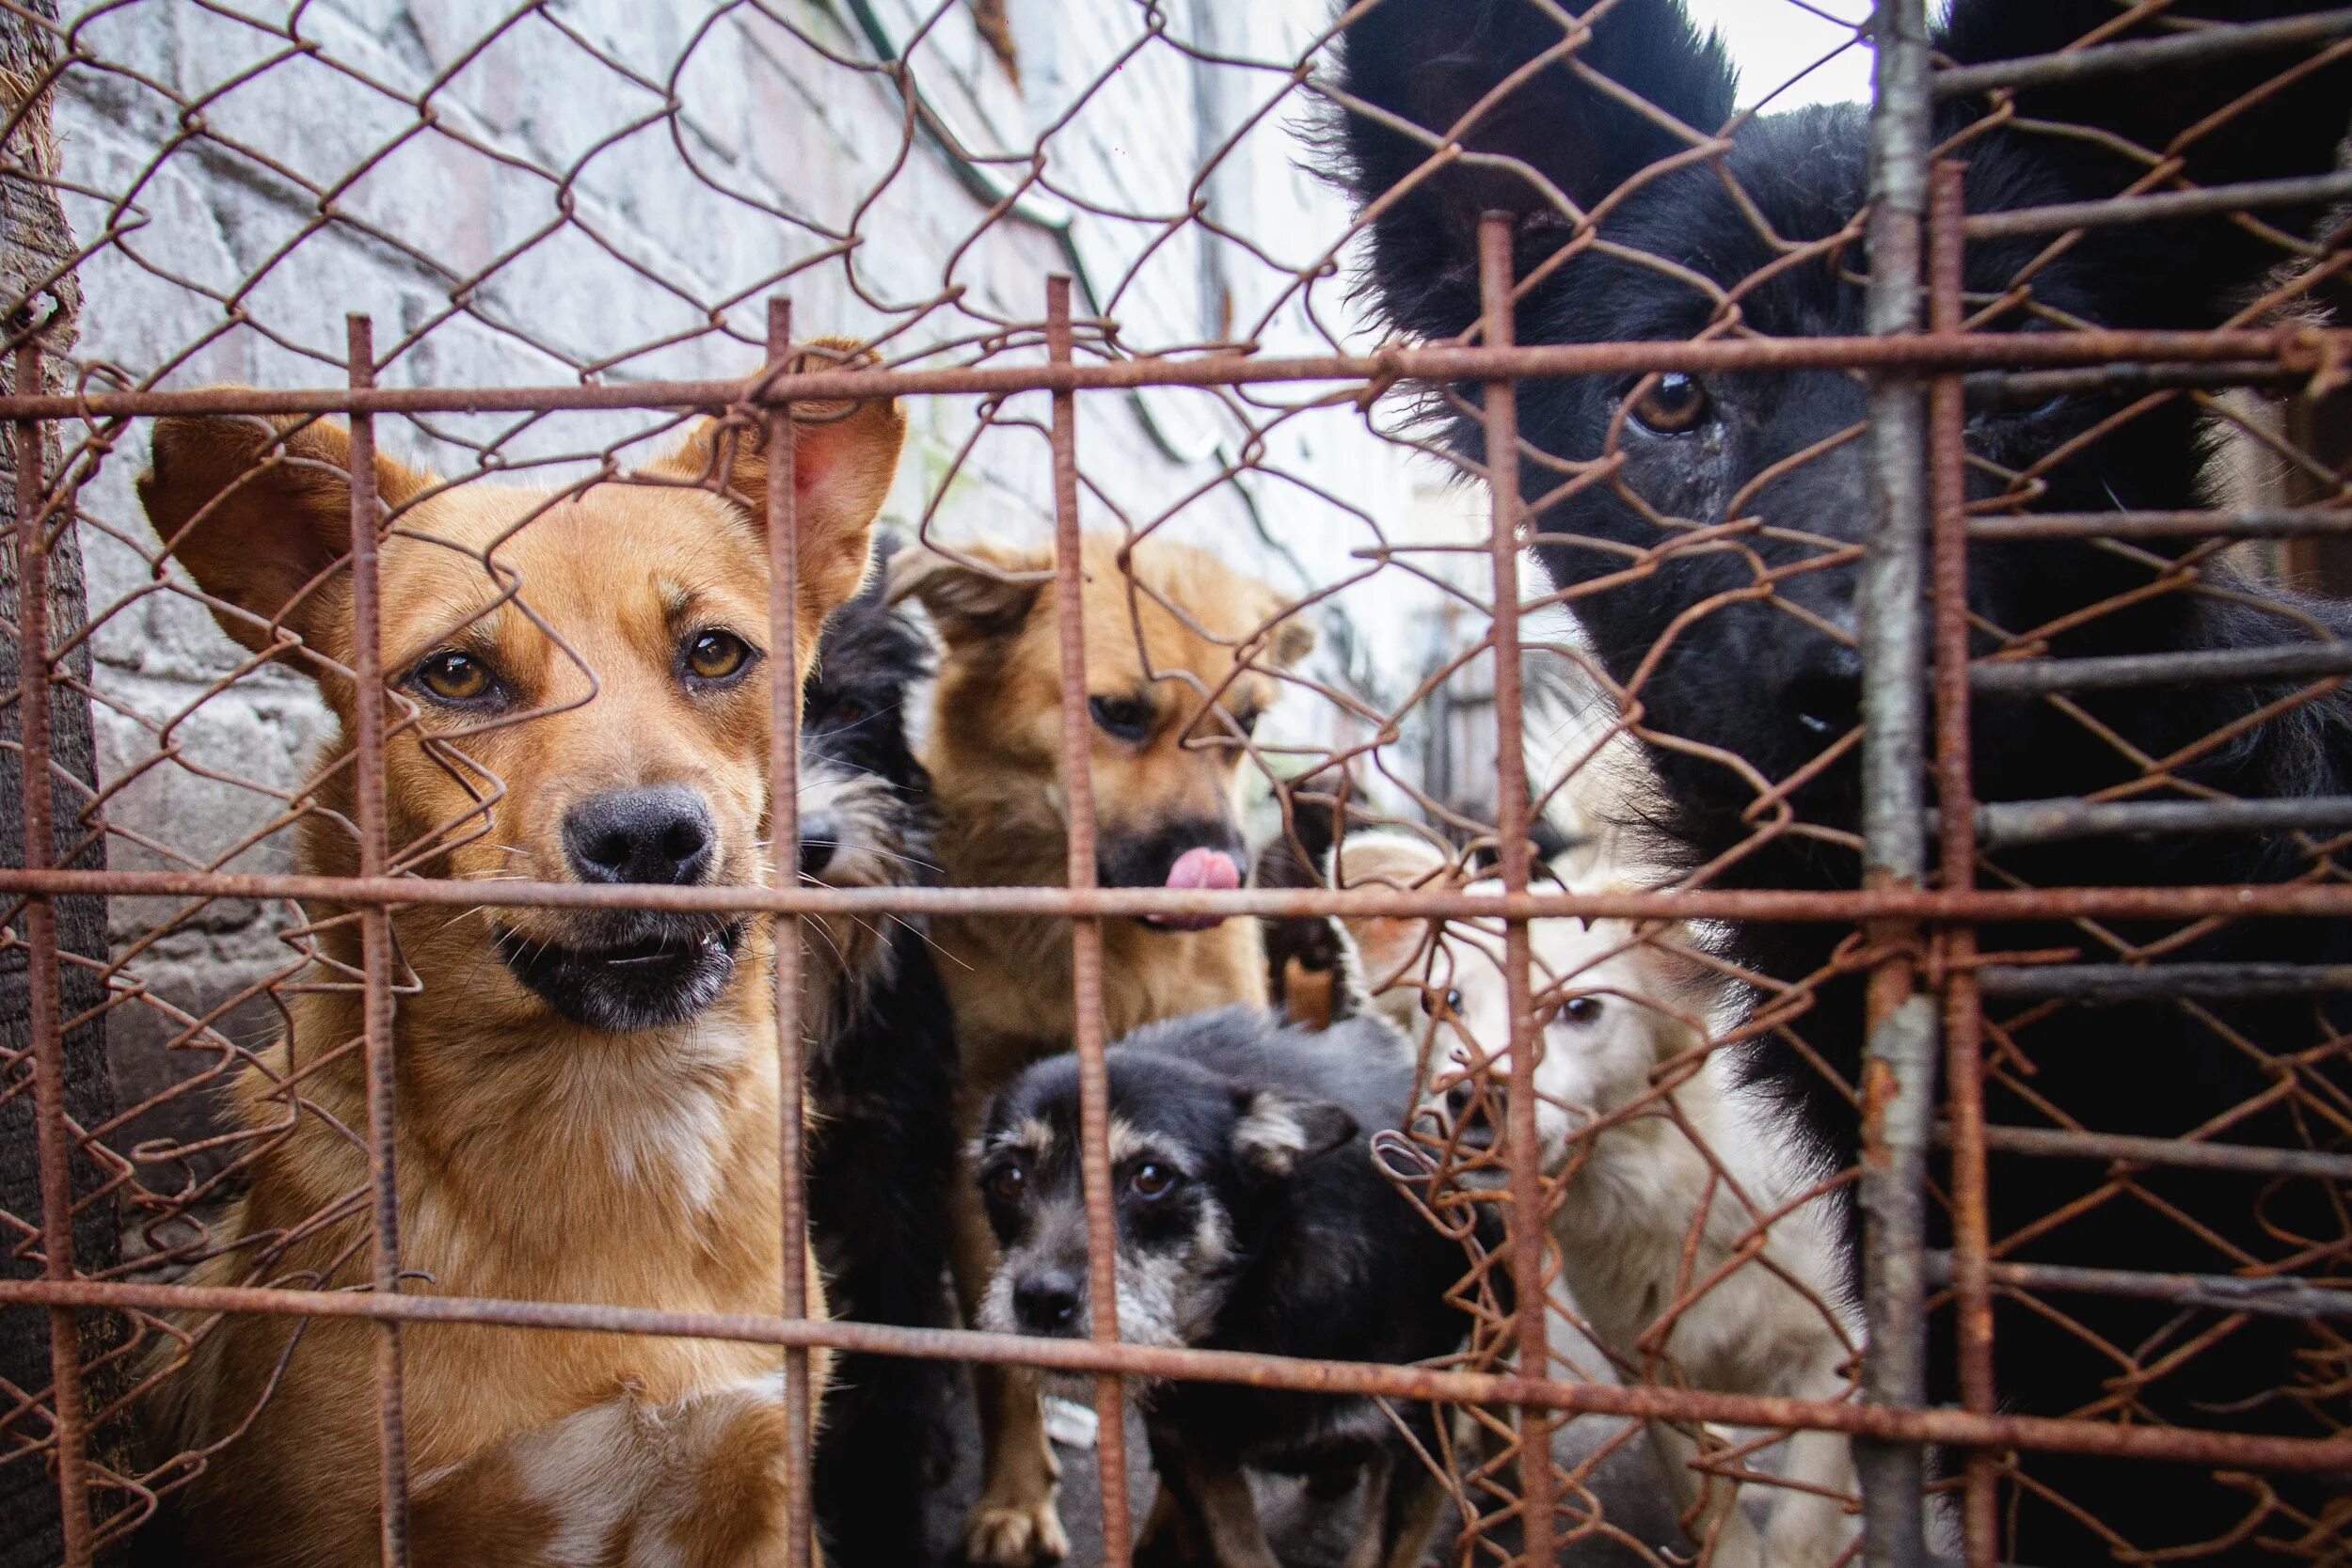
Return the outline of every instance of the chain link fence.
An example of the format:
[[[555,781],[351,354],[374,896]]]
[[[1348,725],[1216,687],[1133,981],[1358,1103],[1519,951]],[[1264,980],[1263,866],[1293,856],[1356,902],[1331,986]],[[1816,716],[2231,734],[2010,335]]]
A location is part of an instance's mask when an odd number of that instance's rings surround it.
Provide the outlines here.
[[[2279,3],[1751,0],[1799,66],[1746,75],[1664,0],[1009,3],[79,5],[6,9],[11,513],[0,892],[0,1491],[24,1561],[855,1561],[823,1480],[844,1395],[910,1365],[977,1369],[946,1417],[963,1479],[928,1501],[973,1561],[1991,1563],[2352,1562],[2352,1101],[2348,571],[2352,9]],[[1384,1256],[1345,1306],[1438,1323],[1443,1354],[1317,1359],[1268,1329],[1150,1302],[1325,1288],[1237,1234],[1155,1243],[1147,1074],[1120,1036],[1228,1002],[1266,1006],[1410,1088],[1330,1153],[1446,1260],[1442,1289]],[[989,1120],[989,1099],[1066,1051],[1081,1262],[1057,1327],[990,1295],[991,1235],[1022,1258],[1052,1127]],[[888,1312],[844,1280],[930,1216],[962,1293]],[[880,994],[960,1035],[961,1088],[890,1079],[871,1146],[852,1077],[917,1038]],[[1032,1371],[1091,1400],[1093,1461],[1059,1526]],[[1346,1208],[1302,1211],[1292,1259],[1348,1254]],[[907,1219],[854,1207],[918,1143]],[[600,789],[661,820],[583,817]],[[860,612],[915,641],[853,644]]]

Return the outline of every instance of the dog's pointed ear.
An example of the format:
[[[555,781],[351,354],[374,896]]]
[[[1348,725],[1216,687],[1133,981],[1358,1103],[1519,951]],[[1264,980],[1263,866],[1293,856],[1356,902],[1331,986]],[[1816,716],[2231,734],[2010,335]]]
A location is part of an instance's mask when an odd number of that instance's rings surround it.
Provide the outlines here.
[[[906,433],[906,421],[893,398],[792,404],[794,516],[799,535],[800,624],[811,647],[827,615],[858,593],[870,568],[873,524],[893,484]],[[640,470],[650,477],[716,488],[748,511],[755,524],[765,523],[770,464],[764,423],[734,424],[706,418],[696,423],[677,448]],[[853,367],[872,362],[872,355],[847,340],[818,340],[794,360],[794,369],[819,363]]]
[[[2054,82],[2015,91],[2010,108],[1989,91],[1947,103],[1939,119],[1938,138],[1955,135],[1968,122],[1997,109],[2003,128],[1969,145],[1971,213],[2121,196],[2148,177],[2153,163],[2177,161],[2179,182],[2204,187],[2331,174],[2352,119],[2352,61],[2331,39],[2232,52],[2160,68]],[[2115,225],[2077,237],[2075,273],[2101,285],[2091,311],[2106,326],[2194,329],[2219,325],[2270,281],[2273,270],[2300,259],[2232,212],[2178,220]],[[1961,66],[2054,54],[2097,34],[2101,43],[2153,42],[2206,22],[2237,25],[2332,9],[2337,0],[2179,0],[2129,24],[2112,0],[1956,0],[1933,46]],[[2314,239],[2336,213],[2316,203],[2266,206],[2254,216],[2297,239]],[[2033,266],[2052,236],[2036,234],[1991,244],[1970,265]],[[2233,27],[2215,25],[2210,35],[2218,43]],[[2118,137],[2147,155],[2124,152]]]
[[[1263,661],[1267,667],[1279,670],[1292,669],[1307,658],[1317,645],[1318,638],[1315,626],[1301,614],[1290,609],[1288,599],[1277,594],[1270,596],[1262,613],[1269,621],[1279,614],[1282,618],[1275,622],[1267,635]]]
[[[1518,219],[1517,270],[1521,276],[1570,237],[1575,212],[1588,212],[1632,175],[1719,131],[1732,111],[1737,80],[1720,39],[1698,36],[1679,0],[1614,0],[1588,28],[1564,26],[1556,18],[1594,10],[1594,0],[1564,0],[1556,7],[1518,0],[1387,0],[1364,8],[1345,30],[1335,141],[1339,177],[1374,218],[1370,280],[1383,313],[1396,325],[1423,339],[1458,335],[1478,316],[1477,227],[1485,212],[1503,211]],[[1593,72],[1661,112],[1656,119],[1589,79]],[[1440,143],[1456,135],[1475,162],[1441,153]]]
[[[1272,1089],[1241,1091],[1237,1098],[1238,1117],[1232,1134],[1234,1157],[1244,1167],[1263,1177],[1279,1180],[1291,1176],[1304,1164],[1350,1141],[1359,1129],[1351,1113],[1337,1104],[1299,1100]]]
[[[351,542],[351,436],[343,423],[317,419],[223,415],[164,418],[151,432],[150,464],[135,486],[148,516],[165,546],[211,600],[215,620],[231,639],[254,652],[291,657],[293,640],[342,657],[341,607],[349,600],[345,562]],[[375,487],[381,504],[396,510],[431,486],[435,478],[379,453],[374,459]]]
[[[998,541],[980,541],[953,546],[954,555],[930,547],[909,548],[892,562],[889,595],[894,604],[911,597],[922,604],[945,641],[951,647],[981,642],[1011,633],[1025,624],[1048,582],[1055,564],[1051,546],[1026,547]]]
[[[1375,832],[1347,834],[1332,851],[1325,874],[1333,888],[1383,885],[1407,891],[1438,885],[1450,879],[1453,863],[1443,852],[1421,838],[1405,833]],[[1432,932],[1429,920],[1414,916],[1358,915],[1342,917],[1337,925],[1361,962],[1363,983],[1375,996],[1394,987],[1425,949]]]

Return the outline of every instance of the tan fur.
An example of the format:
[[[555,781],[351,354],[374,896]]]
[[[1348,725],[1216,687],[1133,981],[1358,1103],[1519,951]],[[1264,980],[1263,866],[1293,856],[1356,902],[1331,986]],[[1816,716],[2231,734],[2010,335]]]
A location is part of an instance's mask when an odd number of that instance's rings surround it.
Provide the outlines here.
[[[1089,727],[1098,831],[1106,837],[1169,822],[1234,816],[1243,752],[1229,719],[1270,706],[1281,691],[1272,673],[1303,658],[1313,643],[1310,627],[1283,616],[1280,595],[1199,550],[1150,537],[1132,546],[1098,533],[1083,543],[1086,667],[1089,694],[1149,700],[1157,711],[1153,730],[1139,744]],[[1063,885],[1067,882],[1066,793],[1061,764],[1060,663],[1052,548],[986,543],[901,555],[894,565],[893,595],[921,600],[946,641],[925,756],[944,820],[937,851],[951,886]],[[1074,1029],[1069,922],[1058,918],[994,915],[934,920],[932,932],[956,1016],[968,1133],[990,1095],[1034,1060],[1069,1048]],[[1232,1003],[1265,1004],[1263,961],[1256,921],[1237,918],[1204,931],[1167,931],[1121,919],[1103,924],[1104,1029],[1112,1039],[1150,1022]],[[982,1497],[966,1528],[966,1554],[975,1563],[1013,1565],[1058,1558],[1068,1550],[1055,1510],[1056,1466],[1040,1420],[1033,1379],[984,1369],[978,1381],[987,1462]],[[961,1195],[956,1272],[969,1318],[994,1265],[994,1248],[976,1198]]]
[[[524,703],[492,719],[387,701],[386,797],[392,854],[435,879],[570,880],[558,832],[566,807],[600,790],[691,780],[707,794],[719,829],[717,882],[756,882],[766,875],[769,662],[727,691],[688,693],[674,675],[680,636],[713,626],[766,644],[765,453],[739,431],[705,421],[638,483],[601,483],[573,494],[439,482],[379,457],[375,483],[397,518],[381,549],[383,668],[393,684],[428,652],[462,646],[513,673]],[[574,917],[562,911],[417,909],[397,913],[397,1174],[406,1292],[760,1314],[781,1311],[776,1083],[769,936],[755,926],[721,1000],[686,1024],[621,1035],[560,1019],[512,977],[492,945],[497,927],[559,941]],[[411,1324],[402,1337],[417,1562],[753,1564],[783,1560],[781,1353],[739,1343]],[[186,1489],[190,1540],[212,1560],[262,1565],[372,1563],[377,1556],[375,1330],[361,1323],[228,1316],[160,1381],[155,1414],[172,1450],[216,1443],[251,1420]],[[161,420],[140,492],[156,528],[239,642],[316,674],[347,736],[351,726],[348,436],[340,425],[220,417]],[[238,1087],[244,1125],[279,1131],[250,1161],[251,1187],[215,1232],[230,1249],[199,1266],[194,1281],[350,1288],[370,1277],[356,924],[326,914],[320,952],[344,983],[291,996],[289,1034]],[[797,647],[778,652],[774,670],[804,671],[825,617],[865,577],[871,527],[904,436],[893,406],[820,408],[795,428],[801,578]],[[355,873],[348,738],[338,738],[301,846],[305,872]]]

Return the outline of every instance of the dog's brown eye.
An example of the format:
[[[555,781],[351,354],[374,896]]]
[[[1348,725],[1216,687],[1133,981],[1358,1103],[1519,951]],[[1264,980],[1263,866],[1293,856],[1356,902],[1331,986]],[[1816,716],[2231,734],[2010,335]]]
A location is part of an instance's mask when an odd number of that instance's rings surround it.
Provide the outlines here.
[[[1636,421],[1653,434],[1669,436],[1685,434],[1694,429],[1707,417],[1711,402],[1699,380],[1680,372],[1668,372],[1658,377],[1636,401],[1631,411]]]
[[[698,632],[688,642],[685,653],[686,667],[692,675],[706,681],[724,680],[739,673],[745,669],[753,654],[749,644],[732,633],[716,629]]]
[[[1597,1020],[1603,1009],[1603,1002],[1598,996],[1580,995],[1565,999],[1560,1006],[1559,1016],[1569,1023],[1580,1025],[1589,1025]]]
[[[1017,1200],[1025,1193],[1027,1179],[1025,1168],[1017,1162],[1000,1166],[989,1175],[988,1183],[990,1192],[998,1198],[1008,1201]]]
[[[1434,1016],[1444,1017],[1457,1014],[1463,1000],[1458,989],[1449,988],[1442,994],[1435,1007],[1429,1009]]]
[[[447,650],[429,656],[417,666],[406,683],[445,703],[478,703],[492,694],[496,680],[488,664],[463,651]]]
[[[1253,736],[1262,716],[1259,710],[1251,709],[1235,716],[1233,721],[1244,736]]]
[[[1153,711],[1149,704],[1134,698],[1112,696],[1096,696],[1089,701],[1089,712],[1095,723],[1106,733],[1118,738],[1131,742],[1142,739],[1150,730]]]
[[[1136,1166],[1130,1178],[1131,1185],[1137,1195],[1146,1198],[1161,1197],[1176,1184],[1178,1174],[1172,1167],[1156,1162],[1148,1162]]]

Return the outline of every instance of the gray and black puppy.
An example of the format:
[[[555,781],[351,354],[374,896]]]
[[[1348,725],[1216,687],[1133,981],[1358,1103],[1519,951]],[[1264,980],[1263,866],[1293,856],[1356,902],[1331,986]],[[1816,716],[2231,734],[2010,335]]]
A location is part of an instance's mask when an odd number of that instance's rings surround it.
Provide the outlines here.
[[[1404,1364],[1449,1354],[1464,1340],[1470,1320],[1445,1298],[1470,1267],[1462,1243],[1433,1227],[1373,1161],[1371,1134],[1403,1123],[1415,1091],[1412,1050],[1381,1021],[1359,1016],[1312,1034],[1251,1008],[1232,1006],[1138,1029],[1108,1052],[1111,1173],[1116,1194],[1118,1321],[1128,1343]],[[1221,1568],[1273,1568],[1243,1467],[1308,1475],[1324,1487],[1363,1472],[1366,1509],[1348,1568],[1417,1565],[1440,1511],[1443,1492],[1413,1458],[1396,1427],[1370,1399],[1206,1384],[1154,1384],[1139,1395],[1162,1490],[1137,1551],[1149,1560],[1210,1561]],[[1065,1054],[1036,1065],[993,1100],[976,1149],[976,1172],[1004,1259],[982,1308],[982,1326],[999,1332],[1082,1338],[1089,1330],[1087,1226],[1079,1168],[1079,1064]],[[1435,1435],[1427,1406],[1400,1406],[1397,1414],[1425,1447]]]

